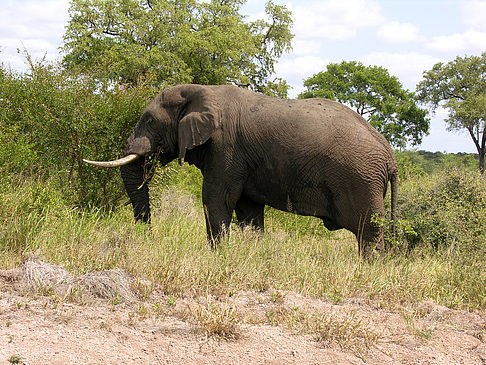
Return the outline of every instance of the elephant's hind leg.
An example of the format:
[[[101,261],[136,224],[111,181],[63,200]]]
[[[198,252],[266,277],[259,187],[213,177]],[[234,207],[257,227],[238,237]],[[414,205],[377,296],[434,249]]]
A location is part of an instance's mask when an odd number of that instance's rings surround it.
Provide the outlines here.
[[[264,227],[264,205],[257,203],[250,199],[242,195],[238,201],[237,201],[235,209],[236,214],[239,225],[242,227],[250,225],[255,229],[263,231]]]
[[[374,250],[379,253],[383,253],[385,251],[384,238],[384,230],[383,225],[379,223],[380,217],[384,217],[384,205],[379,203],[377,208],[375,205],[374,209],[367,209],[364,213],[359,216],[356,230],[352,231],[354,232],[358,241],[358,246],[360,255],[365,258],[369,257]]]
[[[375,251],[379,253],[384,253],[385,249],[384,242],[384,232],[383,227],[376,225],[378,224],[368,223],[364,228],[364,232],[359,233],[356,235],[358,242],[359,252],[362,257],[366,258],[370,257],[371,253]]]

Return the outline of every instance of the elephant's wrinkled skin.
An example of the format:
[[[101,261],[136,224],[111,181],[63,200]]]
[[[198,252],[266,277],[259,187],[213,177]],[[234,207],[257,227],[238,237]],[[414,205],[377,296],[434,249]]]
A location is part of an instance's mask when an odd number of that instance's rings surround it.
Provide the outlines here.
[[[367,256],[372,248],[383,249],[383,228],[369,220],[375,214],[381,217],[385,216],[384,197],[390,180],[392,193],[392,220],[396,203],[397,167],[393,153],[387,141],[359,115],[343,105],[326,99],[284,100],[266,96],[229,85],[219,86],[181,85],[167,89],[155,98],[144,112],[127,142],[124,154],[135,154],[146,157],[161,149],[159,159],[165,164],[177,157],[197,166],[203,174],[202,198],[205,210],[208,238],[212,244],[217,242],[224,227],[228,227],[234,210],[239,222],[263,229],[265,205],[302,215],[309,215],[321,218],[329,230],[345,228],[354,233],[358,239],[360,253]],[[136,219],[146,221],[150,219],[148,188],[143,182],[143,157],[121,168],[122,177],[133,207]]]

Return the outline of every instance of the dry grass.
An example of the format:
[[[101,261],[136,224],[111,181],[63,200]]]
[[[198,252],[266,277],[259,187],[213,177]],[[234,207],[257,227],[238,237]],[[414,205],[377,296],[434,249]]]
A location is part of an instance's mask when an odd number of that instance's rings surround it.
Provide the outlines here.
[[[79,277],[90,272],[122,269],[138,280],[147,280],[159,286],[163,292],[176,298],[189,292],[204,295],[210,293],[220,297],[226,297],[242,290],[266,291],[275,290],[288,290],[329,299],[336,303],[351,297],[363,298],[375,301],[383,306],[396,307],[428,300],[454,308],[486,308],[484,280],[474,271],[464,271],[449,253],[422,249],[417,249],[407,254],[395,254],[365,262],[358,257],[356,239],[348,232],[342,230],[332,234],[325,231],[319,220],[271,211],[266,214],[266,233],[258,233],[248,229],[241,230],[235,226],[230,227],[230,237],[224,240],[217,251],[210,250],[207,245],[202,207],[192,196],[173,189],[151,189],[154,203],[152,227],[133,223],[131,207],[123,207],[113,212],[85,211],[63,205],[49,186],[33,189],[27,186],[3,195],[0,204],[0,266],[7,269],[18,266],[24,254],[32,252],[65,269],[74,276]],[[43,200],[52,202],[44,205],[37,201],[39,194],[31,194],[36,189],[44,189]],[[318,226],[325,233],[321,235],[315,233]]]
[[[341,313],[335,312],[328,313],[310,312],[295,306],[290,308],[283,305],[279,305],[266,312],[268,323],[275,325],[284,325],[288,328],[297,333],[306,334],[310,335],[325,348],[335,343],[343,349],[350,351],[358,357],[364,357],[369,349],[374,345],[380,336],[372,330],[373,326],[363,322],[355,312],[345,312]]]
[[[188,307],[189,312],[197,329],[203,331],[208,336],[228,340],[237,340],[240,336],[239,324],[241,323],[241,316],[235,306],[226,302],[206,300],[206,304],[199,303],[194,307]]]
[[[22,265],[23,272],[22,279],[22,285],[25,290],[33,291],[43,295],[54,295],[59,298],[65,300],[85,301],[94,298],[110,299],[116,302],[135,302],[136,296],[131,289],[131,281],[124,271],[120,269],[116,269],[94,272],[89,272],[79,276],[73,275],[63,267],[49,263],[33,257],[28,257]]]
[[[317,341],[327,347],[332,342],[337,343],[341,348],[349,350],[359,357],[364,357],[366,353],[374,344],[380,336],[372,330],[372,325],[363,323],[354,312],[342,314],[327,313],[313,318],[310,325],[311,329],[314,334]]]

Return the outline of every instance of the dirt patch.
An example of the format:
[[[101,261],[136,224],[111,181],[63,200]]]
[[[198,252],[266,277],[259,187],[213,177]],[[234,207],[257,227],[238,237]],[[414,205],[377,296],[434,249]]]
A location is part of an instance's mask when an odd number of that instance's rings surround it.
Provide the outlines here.
[[[218,298],[212,296],[175,298],[158,292],[150,283],[131,280],[123,271],[93,273],[77,277],[60,268],[38,261],[32,260],[17,270],[0,271],[0,364],[18,363],[35,364],[309,364],[486,364],[486,314],[454,310],[427,302],[413,308],[383,309],[377,303],[355,299],[338,304],[289,292],[275,291],[262,293],[241,291],[230,297]]]

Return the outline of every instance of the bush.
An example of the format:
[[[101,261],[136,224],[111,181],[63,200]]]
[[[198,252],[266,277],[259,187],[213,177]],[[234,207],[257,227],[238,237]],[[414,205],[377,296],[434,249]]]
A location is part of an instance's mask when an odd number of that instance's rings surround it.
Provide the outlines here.
[[[31,64],[30,74],[15,75],[2,71],[0,81],[1,91],[0,100],[2,140],[11,142],[0,146],[0,161],[7,160],[12,162],[8,167],[9,173],[22,172],[29,164],[35,166],[35,170],[46,176],[56,176],[61,188],[71,200],[73,204],[84,206],[91,204],[108,205],[124,194],[118,169],[99,169],[90,167],[81,162],[83,158],[109,160],[120,157],[126,139],[138,120],[141,112],[157,92],[141,79],[137,87],[127,87],[64,70],[56,65]],[[22,156],[30,156],[27,160]]]
[[[8,186],[12,183],[19,177],[20,173],[27,171],[36,161],[36,152],[32,149],[32,145],[26,137],[26,136],[22,134],[18,127],[14,125],[8,125],[0,121],[0,186]]]
[[[24,98],[22,85],[16,77],[10,73],[6,72],[0,65],[0,186],[5,187],[15,180],[16,176],[20,173],[27,170],[36,163],[37,157],[29,138],[22,129],[22,125],[19,121],[22,113],[21,102]]]
[[[422,167],[420,162],[416,161],[421,158],[412,151],[404,151],[400,152],[395,152],[395,156],[397,163],[399,171],[399,177],[400,181],[407,180],[407,179],[425,175],[425,171]]]
[[[401,239],[408,247],[414,247],[418,245],[427,245],[437,249],[444,248],[465,254],[486,254],[486,187],[480,175],[465,169],[454,168],[438,174],[433,178],[429,177],[417,178],[401,185],[401,191],[398,204],[399,208],[398,216],[407,222],[413,230],[403,235]]]

